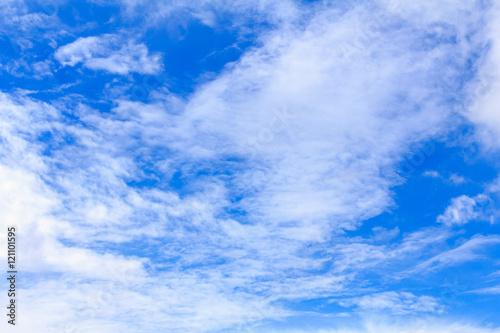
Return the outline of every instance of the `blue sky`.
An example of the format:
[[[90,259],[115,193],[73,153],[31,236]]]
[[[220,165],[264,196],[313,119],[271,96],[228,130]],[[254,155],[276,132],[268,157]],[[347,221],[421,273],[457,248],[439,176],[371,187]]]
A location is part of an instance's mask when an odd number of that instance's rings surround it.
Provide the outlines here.
[[[0,1],[0,204],[2,235],[11,224],[19,228],[19,320],[15,328],[2,321],[2,332],[238,332],[345,333],[400,332],[500,333],[499,309],[500,281],[500,158],[500,38],[500,8],[497,2],[482,0],[405,1],[397,0],[321,1],[264,0],[106,1]]]

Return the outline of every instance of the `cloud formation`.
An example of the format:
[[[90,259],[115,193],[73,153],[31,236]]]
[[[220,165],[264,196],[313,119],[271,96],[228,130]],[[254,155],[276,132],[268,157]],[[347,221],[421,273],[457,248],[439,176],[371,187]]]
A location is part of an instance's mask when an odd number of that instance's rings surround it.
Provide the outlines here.
[[[483,204],[488,202],[488,198],[485,194],[480,194],[474,197],[471,197],[464,195],[452,199],[450,204],[442,215],[438,216],[437,221],[446,225],[451,226],[455,225],[460,226],[482,217],[483,213],[482,208]]]
[[[459,195],[428,225],[401,220],[399,225],[372,219],[397,209],[395,191],[407,181],[399,167],[406,157],[416,155],[429,160],[435,152],[422,153],[426,142],[434,139],[444,141],[463,120],[464,110],[457,111],[455,100],[466,105],[473,96],[463,87],[475,84],[468,71],[481,41],[494,37],[477,28],[490,13],[479,2],[459,1],[401,3],[381,0],[372,2],[299,4],[291,1],[210,1],[174,3],[124,1],[123,19],[130,25],[138,15],[151,18],[147,25],[159,26],[172,11],[187,11],[205,27],[217,30],[221,13],[236,13],[231,22],[238,27],[237,38],[254,27],[258,34],[252,47],[185,96],[177,95],[165,87],[155,87],[146,101],[134,101],[127,93],[129,73],[156,74],[164,69],[160,53],[151,53],[142,38],[94,31],[52,51],[50,56],[71,73],[82,67],[116,76],[104,85],[103,100],[87,98],[84,88],[70,86],[72,93],[48,98],[36,91],[11,90],[0,93],[0,193],[3,224],[17,224],[28,241],[20,248],[24,271],[31,280],[22,290],[26,306],[20,332],[145,332],[221,332],[252,327],[263,332],[266,323],[315,312],[299,310],[308,300],[341,305],[353,318],[363,312],[385,312],[402,318],[441,315],[445,308],[440,295],[425,285],[408,292],[400,283],[436,277],[445,269],[488,258],[487,251],[500,243],[498,235],[482,235],[474,229],[464,236],[450,226],[470,227],[482,215],[478,209],[493,193],[493,188],[478,196]],[[466,323],[439,322],[433,319],[424,326],[367,322],[359,328],[341,329],[320,328],[318,332],[493,332],[499,331]],[[49,77],[47,66],[32,64],[41,77]],[[270,25],[264,28],[248,26],[248,17]],[[442,174],[437,171],[424,174],[432,178]],[[119,81],[112,94],[106,89]],[[492,294],[497,290],[481,289]]]
[[[107,34],[107,35],[79,38],[75,41],[60,47],[56,50],[54,57],[58,61],[64,66],[74,66],[81,62],[86,67],[94,71],[103,70],[115,74],[125,75],[134,72],[145,74],[153,74],[162,70],[161,57],[159,54],[149,54],[148,48],[142,43],[136,44],[131,40],[127,41],[122,37],[117,35]]]

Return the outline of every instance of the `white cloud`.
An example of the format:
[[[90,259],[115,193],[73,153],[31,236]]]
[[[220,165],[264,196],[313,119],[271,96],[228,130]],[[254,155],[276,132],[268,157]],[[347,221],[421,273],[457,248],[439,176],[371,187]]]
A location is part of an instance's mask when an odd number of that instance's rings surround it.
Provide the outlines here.
[[[376,311],[386,314],[391,313],[395,315],[401,315],[410,314],[415,315],[421,312],[432,312],[430,313],[441,312],[439,302],[434,297],[426,296],[415,296],[414,294],[407,292],[399,292],[389,291],[391,292],[386,292],[369,295],[338,301],[341,306],[348,307],[356,306],[359,310],[364,313]]]
[[[372,229],[372,230],[374,234],[374,239],[377,241],[389,241],[393,239],[399,235],[400,231],[398,227],[393,228],[395,229],[389,230],[388,229],[381,227],[376,227]]]
[[[498,2],[492,2],[486,18],[485,37],[483,43],[487,43],[490,47],[483,59],[483,63],[479,70],[479,75],[476,81],[470,87],[472,97],[470,107],[466,114],[477,126],[477,130],[479,138],[487,149],[494,149],[496,150],[500,148],[500,114],[499,110],[500,100],[500,39],[498,32],[500,29],[500,6]]]
[[[251,22],[267,22],[273,25],[280,25],[288,23],[292,20],[300,16],[301,12],[310,11],[308,6],[301,7],[299,2],[288,0],[275,1],[265,0],[253,1],[239,0],[228,1],[226,0],[188,0],[180,2],[168,2],[125,0],[120,1],[122,7],[124,16],[137,18],[139,16],[144,17],[144,24],[151,26],[162,26],[171,27],[177,24],[182,25],[191,18],[195,18],[204,24],[210,26],[216,26],[222,13],[224,18],[231,20],[233,27],[245,24]],[[243,30],[248,30],[243,26]]]
[[[430,246],[449,240],[451,231],[430,229],[404,235],[401,244],[376,246],[372,243],[397,236],[399,230],[376,229],[374,240],[348,239],[341,232],[357,228],[365,219],[378,215],[393,204],[391,188],[402,182],[395,169],[412,145],[447,131],[453,115],[445,103],[450,96],[438,86],[461,75],[460,69],[449,65],[451,56],[467,63],[468,35],[456,32],[459,43],[426,44],[425,36],[432,23],[444,21],[458,31],[476,22],[462,9],[476,9],[461,3],[416,3],[378,23],[382,8],[358,5],[347,11],[328,8],[301,19],[301,29],[282,24],[277,31],[261,36],[258,45],[210,83],[199,88],[185,103],[168,94],[149,104],[119,100],[108,114],[63,98],[52,106],[25,97],[1,94],[2,138],[9,149],[2,151],[0,187],[4,189],[7,221],[21,226],[27,236],[33,235],[33,246],[24,248],[25,268],[38,281],[22,290],[29,300],[25,315],[34,322],[23,321],[23,331],[61,332],[68,323],[89,331],[110,332],[178,331],[197,332],[220,329],[265,318],[278,319],[292,314],[275,304],[282,300],[301,300],[334,295],[342,298],[359,273],[396,264],[411,269]],[[55,56],[64,66],[82,64],[91,69],[123,74],[161,71],[158,55],[150,55],[146,46],[111,35],[79,39],[58,49]],[[371,298],[356,297],[356,305],[376,309],[387,305],[404,314],[413,308],[438,309],[433,299],[391,291]],[[497,238],[476,238],[417,267],[420,271],[477,258],[478,247],[499,242]],[[100,267],[113,269],[128,267],[132,281],[121,282],[112,274],[89,275]],[[102,303],[92,291],[101,290],[109,283],[114,283],[111,301]],[[300,19],[300,10],[286,2],[279,2],[286,14],[275,14],[276,22],[289,14]],[[186,191],[181,195],[169,184],[175,174],[183,176]],[[272,18],[275,2],[265,2],[261,8]],[[39,277],[43,272],[56,275],[51,282]],[[78,120],[66,121],[61,111],[72,114]],[[332,268],[321,274],[326,262],[333,260]],[[235,208],[243,212],[240,217],[227,211]],[[155,188],[131,185],[152,182]],[[38,140],[43,134],[51,137],[45,143]],[[58,312],[47,306],[49,298]],[[463,326],[449,326],[459,333]],[[135,256],[119,254],[134,250]],[[90,310],[95,316],[81,316]],[[172,105],[179,113],[170,112]]]
[[[437,171],[431,170],[429,171],[425,171],[422,175],[425,177],[436,178],[440,178],[441,176]]]
[[[447,182],[457,186],[463,184],[467,182],[467,179],[464,177],[453,173],[449,175],[447,179],[445,178]],[[422,173],[422,176],[432,178],[443,178],[445,177],[438,172],[434,170],[429,170]]]
[[[14,35],[25,36],[29,38],[33,36],[26,36],[28,31],[35,29],[54,27],[57,20],[57,18],[50,16],[48,12],[44,12],[44,7],[52,1],[40,2],[40,11],[36,12],[30,12],[29,4],[24,1],[6,0],[2,0],[0,3],[0,21],[2,24],[0,27],[0,32],[4,35],[10,36]],[[23,40],[29,42],[28,38]]]
[[[467,181],[465,177],[457,175],[458,174],[451,174],[449,178],[449,181],[453,183],[455,185],[460,185],[466,183]]]
[[[393,317],[388,318],[387,316],[379,317],[371,317],[361,320],[356,319],[347,324],[341,325],[331,325],[338,328],[326,329],[318,329],[308,328],[307,330],[295,329],[289,329],[286,333],[381,333],[379,332],[388,333],[499,333],[500,329],[496,328],[481,327],[480,325],[465,322],[461,320],[447,321],[431,316],[416,316],[412,318],[403,320],[398,320]],[[284,331],[270,329],[261,331],[264,333],[279,333]]]
[[[0,70],[4,70],[11,75],[18,77],[31,77],[38,80],[42,80],[44,77],[48,77],[52,76],[52,69],[54,66],[53,62],[49,60],[35,62],[31,63],[24,59],[16,60],[12,59],[4,65],[0,64]]]
[[[184,118],[180,118],[178,126],[186,133],[198,133],[192,137],[183,137],[186,151],[193,151],[193,146],[204,152],[235,154],[251,160],[247,172],[235,175],[234,185],[240,190],[251,190],[256,194],[241,201],[242,208],[266,216],[276,223],[287,223],[292,220],[303,221],[298,227],[305,231],[318,223],[334,228],[355,228],[356,222],[378,214],[392,204],[389,188],[395,184],[394,173],[384,178],[381,171],[393,168],[411,143],[430,138],[447,120],[450,115],[434,91],[435,86],[423,84],[424,80],[440,80],[434,73],[438,73],[437,64],[446,59],[452,45],[442,45],[428,51],[428,55],[412,56],[411,49],[423,41],[414,38],[413,29],[425,30],[425,26],[416,26],[408,30],[391,29],[383,23],[378,29],[385,29],[385,34],[374,34],[347,56],[341,46],[349,46],[366,26],[351,28],[354,21],[372,23],[373,12],[359,5],[343,17],[328,11],[316,15],[304,31],[285,30],[267,37],[263,48],[248,53],[231,70],[199,91],[187,106]],[[272,124],[276,112],[284,109],[290,116],[283,129],[277,125],[274,131]],[[394,95],[406,94],[405,111],[394,109]],[[362,98],[353,94],[360,91],[366,92]],[[455,69],[447,68],[451,76]],[[311,240],[321,239],[311,235]]]
[[[134,72],[145,74],[153,74],[162,71],[161,58],[159,54],[149,54],[148,48],[143,44],[138,44],[131,40],[126,40],[122,36],[106,34],[108,35],[80,38],[69,44],[59,47],[55,53],[54,57],[64,66],[74,66],[79,63],[92,70],[103,70],[111,73],[125,75],[129,73]]]
[[[469,291],[468,293],[480,294],[491,295],[500,295],[500,285],[496,286],[490,287]]]
[[[135,190],[124,185],[120,177],[126,177],[136,170],[122,157],[113,157],[111,152],[119,147],[108,146],[99,133],[79,126],[67,125],[57,109],[26,97],[0,94],[1,122],[1,139],[7,149],[2,149],[0,177],[2,225],[17,225],[21,238],[31,240],[20,247],[24,273],[32,276],[31,284],[22,290],[28,305],[24,311],[25,318],[38,318],[38,321],[21,321],[18,327],[23,333],[43,328],[44,332],[65,332],[66,326],[75,323],[79,331],[99,327],[99,332],[114,332],[118,329],[133,332],[154,331],[168,327],[174,331],[203,331],[209,328],[216,329],[262,318],[259,311],[264,311],[267,318],[284,316],[288,313],[270,305],[263,297],[233,293],[234,288],[253,283],[258,276],[272,273],[262,262],[251,258],[251,248],[233,249],[228,247],[238,236],[232,227],[224,233],[216,224],[213,216],[217,203],[225,201],[217,187],[207,189],[208,193],[180,199],[177,194],[159,190]],[[129,255],[125,257],[109,251],[106,247],[130,240],[140,240],[143,247],[150,242],[164,259],[181,256],[165,273],[146,274],[144,265],[151,265],[148,259]],[[287,284],[319,293],[330,283],[336,288],[340,281],[322,281],[302,279]],[[123,312],[144,320],[144,310],[151,306],[147,322],[133,327],[122,316]],[[49,157],[42,154],[48,147],[34,139],[47,132],[52,133]],[[216,257],[225,257],[229,264],[222,268],[208,262]],[[78,147],[59,143],[71,135]],[[293,252],[275,260],[288,260],[291,266],[294,257]],[[81,105],[78,111],[92,116],[94,111]],[[50,316],[47,301],[60,311]],[[208,265],[203,269],[185,270],[189,265]],[[293,289],[283,289],[279,294],[291,295]],[[243,233],[242,245],[252,241]],[[108,245],[103,248],[95,245],[100,241]],[[44,281],[45,273],[52,277],[51,281]],[[169,239],[165,246],[157,239]],[[302,291],[295,297],[303,297],[306,292]],[[0,243],[5,245],[5,236]]]
[[[24,271],[34,274],[49,273],[63,273],[62,277],[53,281],[53,285],[42,280],[23,291],[31,305],[25,312],[48,332],[59,332],[73,322],[83,329],[99,327],[99,332],[111,332],[121,329],[140,332],[145,327],[152,331],[167,327],[175,331],[201,332],[209,328],[213,330],[267,318],[279,319],[292,313],[268,304],[274,300],[287,299],[296,300],[342,294],[358,272],[389,260],[404,261],[408,256],[420,253],[429,244],[448,239],[447,233],[432,231],[406,236],[400,247],[340,244],[328,250],[337,255],[336,269],[321,275],[307,273],[312,269],[320,269],[325,259],[314,259],[302,248],[305,243],[296,229],[307,225],[275,227],[267,223],[245,224],[221,217],[220,213],[227,204],[227,188],[223,182],[211,180],[211,187],[204,181],[199,191],[182,199],[168,190],[141,190],[124,185],[123,179],[141,177],[134,160],[142,152],[128,150],[129,141],[112,136],[135,133],[143,126],[150,126],[153,131],[141,139],[147,154],[158,143],[156,135],[165,135],[151,126],[162,117],[173,118],[159,105],[143,106],[141,113],[135,112],[137,104],[122,103],[116,110],[117,121],[83,105],[64,110],[77,115],[86,126],[66,124],[57,109],[26,97],[1,95],[3,112],[3,139],[13,150],[5,151],[1,161],[5,168],[0,184],[5,189],[4,212],[10,212],[3,221],[20,225],[23,234],[32,239],[33,247],[23,247]],[[96,247],[96,240],[111,246],[130,240],[144,242],[160,253],[163,264],[148,263],[139,258],[109,254]],[[144,308],[150,308],[147,323],[139,327],[131,326],[121,317],[120,313],[132,313],[141,323]],[[50,154],[44,157],[45,144],[32,140],[47,132],[52,133]],[[121,282],[112,272],[120,267],[128,267],[132,281]],[[109,283],[114,283],[109,301],[96,301],[103,297],[91,291],[101,290]],[[52,317],[45,311],[48,293],[53,295],[53,304],[62,310]],[[146,273],[143,264],[152,265],[166,273]],[[34,329],[31,322],[23,322],[21,328],[27,333]],[[69,240],[77,245],[70,248],[60,243],[58,239]],[[320,228],[315,235],[305,234],[305,239],[324,236]],[[71,137],[74,144],[58,144]],[[16,166],[18,176],[6,168]],[[98,267],[108,267],[108,271],[100,271]]]
[[[426,272],[430,272],[445,268],[446,267],[458,265],[462,263],[475,260],[485,259],[488,258],[479,252],[490,246],[497,246],[500,242],[500,237],[492,235],[493,236],[483,236],[479,235],[474,237],[457,247],[439,254],[419,264],[412,269],[406,272],[405,276],[425,271]]]
[[[483,213],[481,208],[481,204],[487,202],[489,198],[485,194],[480,194],[474,197],[471,197],[464,195],[451,199],[451,204],[448,206],[443,214],[438,216],[437,222],[442,223],[448,226],[453,226],[455,225],[460,226],[470,222],[477,219],[482,218]]]

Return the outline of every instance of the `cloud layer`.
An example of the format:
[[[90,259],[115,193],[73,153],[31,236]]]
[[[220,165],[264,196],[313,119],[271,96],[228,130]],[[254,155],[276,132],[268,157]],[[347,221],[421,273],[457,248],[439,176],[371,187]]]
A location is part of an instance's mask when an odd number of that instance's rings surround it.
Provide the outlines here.
[[[488,71],[496,76],[496,8],[484,7],[481,2],[454,1],[406,3],[379,0],[348,5],[325,2],[307,5],[289,1],[251,3],[246,1],[208,1],[174,4],[123,2],[119,14],[128,25],[139,17],[149,17],[147,27],[139,27],[130,34],[100,32],[52,45],[46,66],[37,70],[40,78],[85,68],[115,76],[103,86],[102,100],[87,98],[83,85],[59,87],[73,92],[51,98],[27,88],[0,92],[0,207],[5,225],[17,225],[22,233],[20,255],[27,284],[22,286],[24,309],[19,332],[156,332],[221,332],[239,330],[267,331],[267,323],[306,315],[317,316],[322,310],[301,311],[300,306],[310,301],[324,302],[323,306],[340,306],[339,314],[354,318],[385,313],[413,320],[410,324],[387,324],[369,320],[358,328],[319,328],[316,332],[498,332],[477,324],[441,322],[435,318],[452,306],[427,288],[409,292],[403,283],[436,276],[448,268],[488,259],[500,242],[498,234],[465,233],[450,227],[466,227],[481,216],[480,203],[495,201],[495,183],[481,193],[452,195],[450,205],[431,218],[431,225],[374,225],[371,219],[397,208],[395,189],[406,185],[408,174],[400,167],[406,160],[416,167],[435,154],[436,142],[443,143],[467,119],[477,126],[478,140],[489,149],[496,144],[480,131],[495,131],[493,89],[484,96],[470,92]],[[155,86],[146,100],[136,101],[128,95],[130,74],[155,75],[164,69],[162,54],[149,51],[141,30],[161,27],[174,12],[216,30],[224,13],[232,13],[230,21],[238,39],[252,28],[257,36],[252,47],[185,96],[171,92],[171,86]],[[7,2],[3,4],[20,21],[30,11]],[[247,20],[253,17],[265,27],[252,27]],[[37,14],[51,22],[58,16]],[[485,50],[485,57],[478,60],[477,50]],[[486,54],[488,40],[494,45]],[[99,72],[87,76],[89,83]],[[1,17],[7,23],[16,19]],[[478,28],[486,21],[488,29]]]

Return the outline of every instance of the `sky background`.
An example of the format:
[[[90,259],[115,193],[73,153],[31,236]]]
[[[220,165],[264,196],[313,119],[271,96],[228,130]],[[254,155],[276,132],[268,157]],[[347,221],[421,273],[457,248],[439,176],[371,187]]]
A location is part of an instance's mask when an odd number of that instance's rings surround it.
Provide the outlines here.
[[[500,83],[500,2],[484,0],[378,0],[294,1],[290,0],[76,1],[0,0],[0,247],[6,248],[7,225],[18,228],[18,315],[16,328],[1,320],[1,332],[85,333],[143,332],[388,333],[500,333]],[[7,305],[7,281],[3,279],[0,300]],[[6,268],[6,250],[0,256]]]

